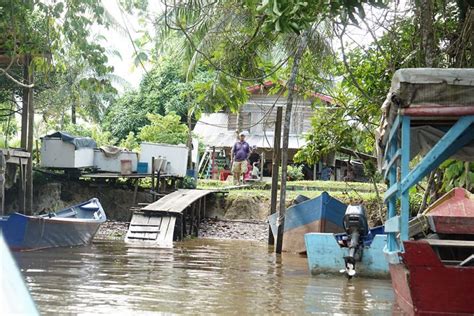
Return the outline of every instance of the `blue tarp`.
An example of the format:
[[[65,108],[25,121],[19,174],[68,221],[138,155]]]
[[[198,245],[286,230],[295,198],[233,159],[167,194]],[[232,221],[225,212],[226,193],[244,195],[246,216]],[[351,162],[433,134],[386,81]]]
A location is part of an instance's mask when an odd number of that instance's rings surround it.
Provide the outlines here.
[[[65,132],[55,132],[55,133],[45,136],[45,138],[61,138],[62,141],[73,144],[74,145],[76,149],[83,148],[97,148],[97,144],[96,143],[92,138],[86,137],[77,137],[69,134]]]

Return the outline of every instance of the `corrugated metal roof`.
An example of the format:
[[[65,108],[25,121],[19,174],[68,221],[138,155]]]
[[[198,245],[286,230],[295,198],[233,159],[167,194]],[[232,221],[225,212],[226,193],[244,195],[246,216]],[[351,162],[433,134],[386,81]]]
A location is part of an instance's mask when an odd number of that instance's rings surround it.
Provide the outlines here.
[[[228,130],[227,126],[228,122],[228,113],[213,113],[211,114],[203,114],[193,130],[196,135],[198,135],[207,146],[226,147],[232,147],[236,140],[235,131]],[[255,145],[259,148],[272,148],[273,146],[274,138],[273,131],[269,131],[263,134],[248,134],[246,140],[251,146]],[[289,149],[298,149],[304,146],[306,142],[303,135],[290,135],[289,140]]]

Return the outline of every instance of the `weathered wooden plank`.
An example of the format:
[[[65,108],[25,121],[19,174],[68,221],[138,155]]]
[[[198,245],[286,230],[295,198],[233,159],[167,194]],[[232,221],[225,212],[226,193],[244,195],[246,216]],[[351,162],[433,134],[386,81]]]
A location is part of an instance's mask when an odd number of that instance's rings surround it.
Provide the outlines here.
[[[147,241],[156,240],[158,235],[158,233],[137,233],[126,237],[129,239],[142,240]]]
[[[423,215],[412,218],[409,222],[409,237],[412,237],[422,233],[426,231],[429,227],[428,221],[426,216]]]
[[[133,233],[159,233],[160,231],[160,230],[159,226],[158,226],[152,225],[154,226],[134,226],[130,228],[130,232]]]
[[[157,245],[163,247],[172,247],[173,242],[174,226],[175,228],[176,217],[174,216],[164,216],[162,220],[162,224],[161,231],[156,240]]]
[[[179,190],[169,194],[157,201],[143,208],[144,211],[151,211],[175,213],[182,213],[185,208],[195,201],[202,197],[214,192],[213,190]]]

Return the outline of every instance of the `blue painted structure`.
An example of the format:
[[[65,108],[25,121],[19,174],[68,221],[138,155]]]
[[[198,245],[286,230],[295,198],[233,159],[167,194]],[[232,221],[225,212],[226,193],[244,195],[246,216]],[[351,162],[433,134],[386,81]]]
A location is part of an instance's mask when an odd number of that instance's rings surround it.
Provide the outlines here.
[[[290,207],[286,210],[285,216],[283,240],[283,251],[302,253],[306,250],[304,239],[304,234],[311,232],[322,232],[339,233],[344,231],[342,224],[347,205],[332,197],[327,192],[323,192],[320,196],[297,204]],[[268,217],[272,232],[276,237],[277,229],[277,220],[278,212]]]
[[[0,309],[3,315],[39,315],[33,300],[25,284],[22,276],[4,240],[2,232],[0,232],[0,280],[0,293],[2,297],[1,300],[2,304]]]
[[[444,135],[431,149],[411,171],[409,166],[410,158],[410,137],[411,117],[407,115],[398,114],[393,123],[388,137],[384,160],[388,162],[385,174],[389,182],[389,187],[384,196],[384,201],[388,206],[388,219],[385,224],[385,230],[388,234],[387,247],[385,252],[389,263],[394,264],[400,263],[399,257],[399,253],[404,251],[403,246],[403,241],[408,241],[408,231],[409,227],[408,223],[410,214],[409,199],[409,190],[424,177],[437,167],[445,160],[455,154],[458,150],[474,140],[474,115],[469,115],[461,117],[450,127]],[[400,215],[396,215],[396,203],[399,198],[401,208]],[[401,174],[399,180],[397,177],[397,165],[399,159]],[[399,133],[401,137],[397,137]]]
[[[98,199],[94,198],[93,199],[57,212],[34,216],[29,216],[17,213],[7,216],[0,217],[0,230],[10,248],[14,250],[30,250],[55,247],[68,246],[75,246],[87,244],[91,241],[98,229],[101,223],[106,222],[106,215]]]

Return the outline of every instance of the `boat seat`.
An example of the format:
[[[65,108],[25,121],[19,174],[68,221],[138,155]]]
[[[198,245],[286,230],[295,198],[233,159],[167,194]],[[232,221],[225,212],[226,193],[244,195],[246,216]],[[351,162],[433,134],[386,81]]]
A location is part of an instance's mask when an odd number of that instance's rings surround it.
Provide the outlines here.
[[[423,239],[426,240],[431,246],[440,247],[453,247],[474,248],[474,241],[464,240],[451,240],[431,239]]]

